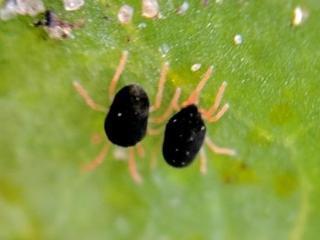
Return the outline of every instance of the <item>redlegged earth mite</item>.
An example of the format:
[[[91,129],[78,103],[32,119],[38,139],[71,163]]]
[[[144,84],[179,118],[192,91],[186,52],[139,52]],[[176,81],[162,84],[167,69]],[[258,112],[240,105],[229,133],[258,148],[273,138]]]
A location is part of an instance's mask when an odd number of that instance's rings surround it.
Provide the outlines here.
[[[160,77],[154,105],[150,106],[150,101],[148,95],[140,85],[136,84],[132,84],[124,86],[115,94],[117,84],[126,64],[128,56],[128,51],[123,51],[119,64],[109,86],[109,95],[112,100],[111,105],[105,119],[104,128],[106,135],[110,142],[121,147],[129,148],[129,159],[128,163],[130,174],[135,182],[138,183],[142,182],[142,178],[138,172],[136,166],[134,149],[136,146],[138,153],[144,152],[140,143],[149,131],[151,135],[157,133],[148,127],[149,112],[152,112],[160,108],[162,101],[165,81],[169,66],[168,62],[164,63],[160,73]],[[75,81],[73,84],[76,90],[90,108],[97,111],[106,112],[105,108],[95,102],[84,88],[79,82]],[[106,143],[104,147],[95,159],[83,167],[84,171],[90,171],[94,169],[103,162],[109,150],[110,144]],[[180,89],[177,89],[172,99],[171,104],[165,112],[165,116],[162,116],[163,119],[173,111],[172,104],[178,100],[180,93]]]
[[[163,156],[166,162],[170,165],[178,168],[185,167],[192,163],[196,156],[200,152],[200,171],[204,174],[207,170],[207,159],[204,150],[200,150],[204,142],[207,144],[212,151],[221,154],[232,155],[236,154],[234,150],[220,147],[214,144],[206,134],[206,128],[203,118],[209,122],[217,122],[229,108],[229,104],[226,104],[218,111],[227,83],[223,82],[219,89],[214,103],[208,110],[200,109],[197,105],[200,93],[211,76],[213,69],[211,65],[195,89],[191,94],[187,100],[182,104],[182,108],[170,118],[166,125],[162,149]]]

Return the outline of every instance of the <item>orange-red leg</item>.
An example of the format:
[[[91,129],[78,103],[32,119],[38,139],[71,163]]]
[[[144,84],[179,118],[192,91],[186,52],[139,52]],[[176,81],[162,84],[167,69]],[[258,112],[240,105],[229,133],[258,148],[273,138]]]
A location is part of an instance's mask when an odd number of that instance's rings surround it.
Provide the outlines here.
[[[222,116],[227,112],[229,108],[229,104],[225,104],[215,115],[208,119],[210,120],[208,120],[211,124],[211,122],[215,122],[219,121]]]
[[[129,172],[133,180],[136,184],[138,184],[142,183],[142,179],[137,169],[135,158],[134,148],[132,147],[130,147],[129,150],[129,159],[128,164]]]
[[[209,149],[215,153],[223,155],[227,155],[232,156],[236,155],[236,151],[232,149],[220,147],[218,146],[207,136],[205,139],[205,142],[209,148]]]
[[[128,51],[123,51],[118,65],[114,75],[109,86],[109,96],[110,100],[114,97],[116,89],[116,86],[123,71],[125,67],[127,61],[128,55]]]
[[[96,111],[104,112],[106,111],[104,107],[96,103],[91,97],[86,90],[78,81],[74,81],[73,84],[73,85],[75,89],[78,93],[83,99],[87,105],[88,106],[92,109]]]
[[[95,145],[97,145],[101,143],[104,139],[102,134],[98,133],[93,133],[91,136],[91,143]]]
[[[158,89],[156,95],[154,104],[150,107],[150,112],[152,112],[160,108],[162,102],[164,86],[166,81],[166,77],[169,69],[169,63],[167,62],[165,62],[162,67],[161,69],[159,82],[158,83]]]
[[[161,134],[162,130],[162,128],[154,128],[148,127],[147,133],[152,136],[158,135]]]
[[[138,143],[136,146],[137,152],[139,157],[143,158],[145,156],[145,152],[144,148],[141,143]]]
[[[155,151],[153,151],[151,156],[150,167],[151,170],[155,169],[157,165],[157,155]]]
[[[227,85],[227,82],[224,81],[219,88],[219,89],[216,95],[215,100],[211,107],[205,113],[205,117],[206,119],[210,119],[211,118],[213,114],[215,114],[219,107],[221,103],[223,96],[224,93]]]
[[[203,146],[200,150],[200,172],[203,176],[204,175],[207,173],[207,157],[204,149]]]
[[[169,105],[165,111],[161,116],[153,118],[150,119],[150,122],[159,124],[160,123],[164,122],[167,118],[168,119],[174,110],[179,110],[179,105],[178,101],[181,94],[181,88],[177,88],[173,97]]]
[[[110,146],[110,145],[108,142],[102,149],[96,158],[92,161],[82,167],[82,170],[86,172],[92,171],[98,167],[98,166],[102,164],[109,150]]]
[[[199,83],[198,84],[196,88],[190,95],[186,101],[182,104],[182,106],[186,106],[192,104],[196,104],[198,103],[200,94],[205,85],[210,78],[212,74],[213,70],[213,66],[210,66],[203,76]]]

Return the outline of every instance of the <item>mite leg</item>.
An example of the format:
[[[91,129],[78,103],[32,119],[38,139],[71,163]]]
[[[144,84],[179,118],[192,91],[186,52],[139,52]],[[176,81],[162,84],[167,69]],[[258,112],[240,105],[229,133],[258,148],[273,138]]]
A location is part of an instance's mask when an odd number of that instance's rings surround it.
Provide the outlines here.
[[[236,151],[232,149],[220,147],[215,144],[209,137],[206,137],[205,140],[205,142],[209,148],[209,149],[215,153],[223,155],[227,155],[232,156],[236,155]]]
[[[207,173],[207,157],[204,149],[203,146],[200,150],[200,172],[203,176],[204,175]]]
[[[148,135],[155,136],[161,134],[162,130],[161,128],[157,128],[155,129],[150,127],[149,126],[147,131]]]
[[[156,168],[157,164],[157,156],[155,151],[153,151],[151,157],[150,166],[150,170],[152,170]]]
[[[123,71],[125,67],[127,61],[128,55],[128,51],[123,51],[118,65],[114,75],[109,86],[109,98],[111,99],[113,98],[115,94],[116,86]]]
[[[213,122],[215,122],[219,121],[220,118],[227,112],[229,108],[229,104],[225,104],[221,109],[220,111],[219,111],[207,121],[211,122],[209,123]]]
[[[158,84],[158,89],[156,95],[154,104],[150,107],[150,112],[152,112],[159,108],[160,108],[162,101],[164,86],[166,81],[166,77],[169,69],[169,63],[167,62],[165,62],[162,67],[160,74],[160,78]]]
[[[98,133],[94,133],[91,135],[91,139],[90,140],[93,145],[97,145],[101,143],[104,139],[104,136],[102,134]]]
[[[198,84],[196,88],[190,95],[186,101],[182,104],[182,106],[186,106],[192,104],[197,104],[199,99],[200,94],[205,85],[211,76],[213,71],[213,66],[210,66],[203,76],[199,83]]]
[[[104,160],[108,152],[110,145],[108,142],[102,149],[96,158],[92,161],[82,167],[82,170],[85,172],[89,172],[97,168]]]
[[[107,110],[104,107],[98,104],[93,100],[85,89],[79,82],[75,81],[74,80],[73,85],[75,89],[78,93],[83,99],[88,106],[92,109],[96,111],[104,112]]]
[[[211,116],[214,114],[215,114],[219,107],[221,103],[222,98],[227,85],[227,82],[224,81],[219,88],[219,89],[216,95],[215,100],[212,106],[208,110],[204,112],[204,118],[208,120],[213,117]],[[229,106],[230,105],[225,105],[223,108],[225,109],[223,113],[226,111]],[[221,117],[223,115],[222,113]]]
[[[136,184],[138,184],[142,183],[142,179],[139,173],[138,172],[136,164],[135,157],[134,149],[135,148],[131,147],[129,149],[129,160],[128,164],[129,172],[133,180]]]
[[[145,156],[145,152],[144,148],[141,143],[138,143],[136,146],[137,152],[139,156],[139,157],[143,158]]]
[[[181,94],[181,88],[177,88],[173,97],[169,105],[165,111],[161,116],[155,118],[151,118],[149,121],[152,123],[156,123],[159,124],[163,122],[167,119],[168,119],[170,115],[171,115],[174,110],[179,110],[179,105],[178,101]]]

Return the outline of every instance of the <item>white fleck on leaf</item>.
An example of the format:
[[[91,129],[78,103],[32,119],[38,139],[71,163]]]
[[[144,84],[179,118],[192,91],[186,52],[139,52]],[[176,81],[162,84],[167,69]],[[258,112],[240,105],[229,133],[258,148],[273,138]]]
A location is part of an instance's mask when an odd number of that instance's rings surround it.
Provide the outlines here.
[[[127,160],[128,158],[128,154],[126,150],[122,148],[118,147],[116,147],[113,152],[113,155],[116,160]]]
[[[299,6],[295,7],[295,8],[293,12],[292,25],[294,26],[298,26],[302,24],[307,17],[308,15],[308,13]]]
[[[239,45],[243,43],[243,39],[241,35],[240,34],[236,34],[234,37],[234,43],[235,45]]]
[[[189,3],[186,1],[184,1],[181,6],[177,9],[177,13],[181,15],[183,15],[189,8]]]
[[[191,71],[194,72],[198,71],[201,67],[201,64],[199,63],[195,63],[197,64],[193,64],[191,67]]]
[[[3,20],[8,20],[18,14],[21,15],[29,15],[34,16],[40,13],[45,11],[45,8],[43,3],[42,0],[7,0],[4,5],[0,10],[0,19]]]
[[[166,43],[162,44],[159,48],[159,52],[161,53],[162,57],[166,57],[166,56],[170,50],[170,46],[167,44]]]
[[[0,10],[0,19],[3,20],[8,20],[13,17],[17,14],[16,7],[17,9],[17,5],[15,1],[14,0],[10,0],[5,3],[5,5]]]
[[[143,22],[142,22],[138,24],[138,28],[141,29],[148,27],[147,26],[147,24]]]
[[[118,20],[123,24],[127,24],[131,22],[134,11],[134,10],[131,6],[127,5],[123,5],[120,9],[118,13]]]
[[[147,18],[155,18],[159,16],[159,5],[157,0],[142,0],[142,16],[143,16]]]
[[[37,14],[45,11],[45,8],[43,3],[42,0],[16,0],[18,8],[17,11],[20,14],[25,15],[29,15],[33,16],[37,15]]]
[[[64,0],[64,6],[65,10],[69,11],[73,11],[77,10],[82,7],[85,3],[85,1],[83,0]]]
[[[72,28],[69,26],[56,26],[52,27],[45,27],[45,29],[48,34],[50,38],[54,39],[58,39],[73,38],[74,36],[72,34]]]

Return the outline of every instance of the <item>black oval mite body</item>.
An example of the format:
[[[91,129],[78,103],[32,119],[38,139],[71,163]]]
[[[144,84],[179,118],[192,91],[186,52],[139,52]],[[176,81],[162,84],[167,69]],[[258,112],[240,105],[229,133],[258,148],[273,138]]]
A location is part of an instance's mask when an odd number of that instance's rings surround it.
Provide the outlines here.
[[[192,104],[183,108],[177,113],[171,117],[166,126],[163,145],[162,149],[164,158],[168,164],[174,167],[184,167],[190,164],[194,159],[203,144],[206,132],[206,127],[199,111],[196,105]]]
[[[133,146],[143,139],[146,134],[148,121],[149,109],[150,104],[149,99],[146,93],[143,88],[135,84],[131,84],[133,85],[128,85],[119,90],[115,96],[105,120],[104,126],[106,134],[109,140],[113,143],[120,146],[125,147]]]

